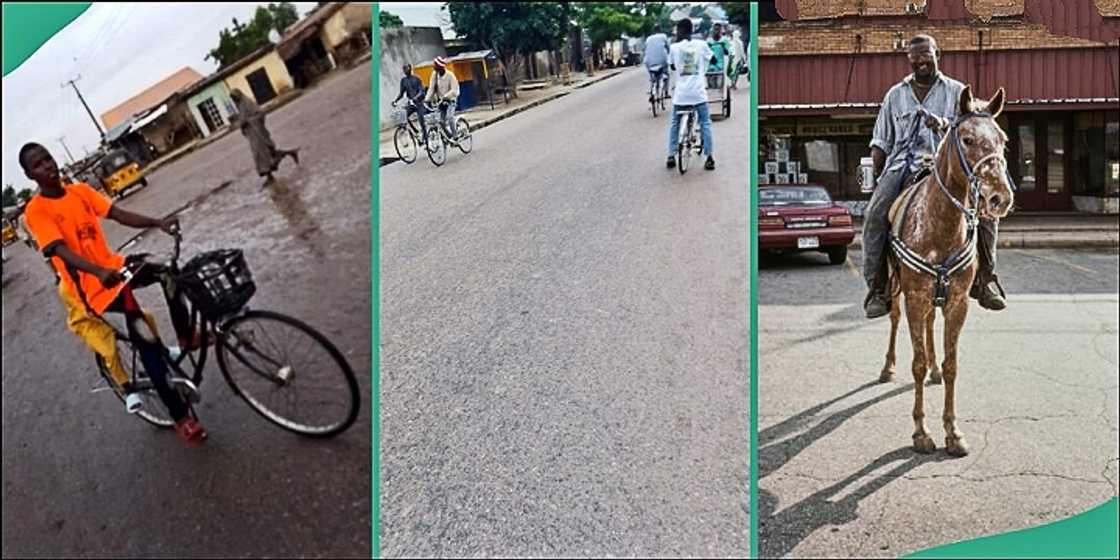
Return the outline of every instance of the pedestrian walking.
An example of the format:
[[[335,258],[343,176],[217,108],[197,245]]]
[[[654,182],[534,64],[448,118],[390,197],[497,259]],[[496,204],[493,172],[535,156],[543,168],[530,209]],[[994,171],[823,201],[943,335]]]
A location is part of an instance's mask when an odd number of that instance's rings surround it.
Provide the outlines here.
[[[235,103],[238,113],[234,116],[232,124],[240,127],[242,133],[249,142],[258,174],[266,179],[264,186],[270,185],[274,180],[273,174],[278,168],[284,157],[291,157],[295,163],[299,164],[298,148],[291,150],[278,149],[265,125],[265,114],[255,102],[238,89],[234,89],[231,93],[231,98]]]

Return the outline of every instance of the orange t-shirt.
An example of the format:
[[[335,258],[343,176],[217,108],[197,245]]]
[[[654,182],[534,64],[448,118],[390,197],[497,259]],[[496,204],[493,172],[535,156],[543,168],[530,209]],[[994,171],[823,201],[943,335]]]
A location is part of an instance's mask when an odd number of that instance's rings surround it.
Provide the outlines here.
[[[64,187],[65,195],[60,198],[48,198],[38,194],[31,199],[25,210],[27,225],[41,250],[60,239],[69,250],[96,265],[116,270],[123,267],[126,258],[111,251],[98,220],[107,216],[112,205],[110,200],[85,183],[76,183]],[[52,257],[51,262],[58,273],[65,288],[78,299],[83,292],[86,301],[93,310],[100,314],[116,299],[122,288],[120,284],[111,289],[106,289],[94,275],[76,270],[80,284],[81,292],[76,289],[73,277],[60,257]]]

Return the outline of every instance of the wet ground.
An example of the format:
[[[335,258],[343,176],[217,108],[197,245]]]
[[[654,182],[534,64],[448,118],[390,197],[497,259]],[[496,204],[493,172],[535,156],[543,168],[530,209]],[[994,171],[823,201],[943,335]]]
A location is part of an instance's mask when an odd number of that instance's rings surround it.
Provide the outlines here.
[[[118,203],[127,209],[158,216],[195,202],[179,215],[185,235],[184,257],[215,248],[242,247],[259,288],[250,306],[282,312],[304,320],[333,340],[356,372],[362,397],[360,418],[348,431],[329,441],[307,440],[267,423],[229,390],[211,358],[199,413],[211,436],[205,448],[185,449],[170,431],[159,431],[127,415],[111,393],[89,394],[99,382],[91,354],[65,327],[63,309],[43,261],[20,244],[7,247],[3,282],[3,556],[193,557],[228,556],[368,557],[370,553],[370,356],[370,65],[365,64],[334,76],[268,116],[267,123],[280,147],[300,146],[301,167],[285,161],[272,188],[261,189],[245,139],[235,132],[154,172],[148,186]],[[128,246],[124,252],[167,252],[171,239],[155,231]],[[146,307],[157,311],[162,332],[171,332],[157,287],[139,297]],[[105,230],[114,246],[122,245],[138,232],[110,223]]]
[[[762,259],[759,276],[759,388],[760,550],[764,557],[894,557],[943,544],[1044,524],[1089,510],[1118,494],[1117,412],[1120,257],[1116,251],[1036,250],[1000,249],[998,272],[1009,297],[1007,309],[995,314],[972,305],[960,340],[957,391],[958,424],[972,447],[970,455],[957,460],[945,454],[942,421],[944,386],[930,386],[925,392],[926,424],[939,449],[929,456],[911,452],[913,390],[910,341],[905,321],[899,332],[897,373],[892,383],[877,383],[888,341],[889,319],[865,320],[860,305],[864,296],[857,251],[845,265],[831,266],[821,254]],[[936,343],[939,359],[943,357],[939,318]]]

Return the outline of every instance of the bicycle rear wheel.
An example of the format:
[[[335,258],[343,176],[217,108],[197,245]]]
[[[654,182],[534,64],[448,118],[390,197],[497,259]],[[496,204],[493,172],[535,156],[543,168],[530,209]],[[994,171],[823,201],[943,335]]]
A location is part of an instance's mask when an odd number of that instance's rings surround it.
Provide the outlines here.
[[[139,392],[143,407],[135,415],[150,424],[160,428],[172,428],[174,423],[166,406],[153,387],[149,387]],[[118,341],[118,354],[121,358],[122,365],[131,378],[135,379],[134,373],[137,367],[137,355],[130,346]],[[116,386],[102,357],[95,354],[96,362],[100,374],[108,385],[113,388],[113,393],[123,405],[124,399],[122,394],[116,390]]]
[[[687,171],[692,152],[691,139],[692,117],[690,114],[682,124],[681,131],[681,135],[678,140],[677,157],[677,164],[679,172],[683,175]]]
[[[287,430],[304,436],[325,438],[337,435],[352,425],[358,416],[360,405],[359,387],[352,369],[341,353],[325,336],[299,320],[275,312],[252,310],[233,318],[222,325],[217,352],[218,363],[230,387],[255,411],[269,421]]]
[[[399,158],[407,164],[411,164],[416,160],[418,153],[417,143],[415,138],[407,126],[399,126],[394,135],[394,144]]]

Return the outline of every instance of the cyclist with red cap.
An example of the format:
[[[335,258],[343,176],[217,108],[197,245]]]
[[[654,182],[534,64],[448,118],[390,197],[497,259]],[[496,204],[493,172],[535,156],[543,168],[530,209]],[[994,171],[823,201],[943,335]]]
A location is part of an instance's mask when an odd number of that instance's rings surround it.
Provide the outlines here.
[[[459,83],[455,75],[447,67],[447,60],[442,57],[436,57],[433,61],[435,72],[432,76],[425,102],[430,103],[437,102],[442,123],[450,138],[456,138],[456,131],[454,115],[456,105],[460,92]]]

